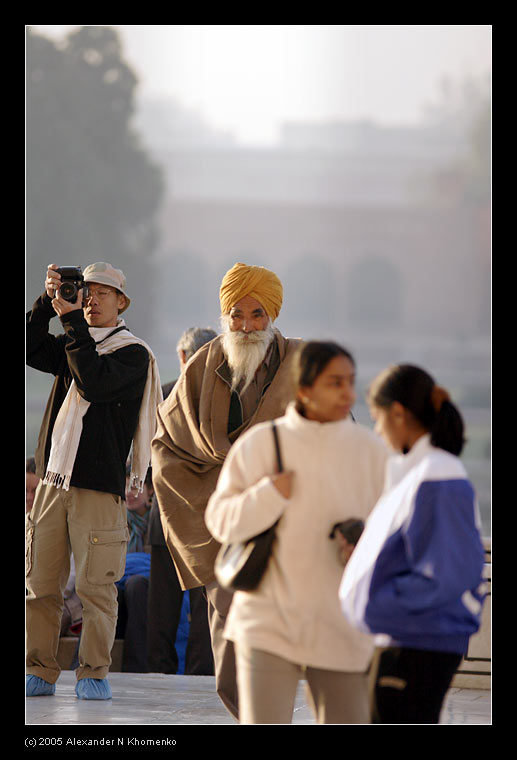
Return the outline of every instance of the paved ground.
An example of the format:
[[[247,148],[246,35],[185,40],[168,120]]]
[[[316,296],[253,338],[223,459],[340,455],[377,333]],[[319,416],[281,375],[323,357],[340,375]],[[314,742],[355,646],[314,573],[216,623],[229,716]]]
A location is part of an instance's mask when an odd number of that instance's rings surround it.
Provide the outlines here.
[[[179,675],[110,673],[109,678],[113,694],[113,700],[102,702],[78,700],[75,695],[75,675],[73,671],[63,671],[57,684],[55,697],[26,698],[26,733],[31,737],[46,733],[42,727],[52,727],[52,737],[85,735],[86,727],[96,727],[97,736],[127,736],[135,733],[136,727],[148,737],[152,737],[154,729],[165,726],[201,726],[238,725],[226,711],[215,693],[213,677]],[[491,725],[491,694],[490,690],[451,688],[447,696],[440,723],[451,725]],[[299,688],[292,725],[314,725],[313,717],[307,705],[302,682]],[[175,732],[167,728],[167,735],[172,736]]]

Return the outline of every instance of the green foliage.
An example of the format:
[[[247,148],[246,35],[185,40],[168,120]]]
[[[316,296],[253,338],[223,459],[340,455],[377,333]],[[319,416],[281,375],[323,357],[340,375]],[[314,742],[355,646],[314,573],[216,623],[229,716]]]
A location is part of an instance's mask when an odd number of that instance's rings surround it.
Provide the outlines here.
[[[106,260],[125,271],[131,296],[138,290],[138,299],[133,300],[129,317],[136,331],[135,317],[140,330],[146,321],[144,303],[151,297],[152,277],[141,276],[152,267],[151,257],[157,243],[156,215],[162,198],[163,182],[160,170],[150,160],[131,124],[137,78],[123,59],[120,42],[115,31],[108,27],[79,27],[60,45],[29,31],[27,37],[26,180],[27,250],[27,292],[29,304],[42,292],[46,266],[50,263],[86,266],[94,261]]]

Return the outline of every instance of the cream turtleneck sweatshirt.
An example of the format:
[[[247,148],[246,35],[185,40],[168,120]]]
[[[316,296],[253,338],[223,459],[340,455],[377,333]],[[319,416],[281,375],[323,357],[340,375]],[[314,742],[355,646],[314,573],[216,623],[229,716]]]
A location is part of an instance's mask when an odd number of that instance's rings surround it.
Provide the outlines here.
[[[373,638],[356,630],[346,622],[340,608],[338,592],[343,572],[335,542],[328,537],[334,524],[351,517],[365,519],[373,508],[383,488],[387,451],[384,445],[371,431],[349,419],[337,422],[321,423],[304,419],[291,403],[283,417],[276,420],[285,470],[294,471],[292,496],[287,500],[277,491],[270,478],[276,471],[275,447],[270,422],[258,424],[241,436],[231,449],[222,469],[216,490],[208,503],[205,519],[210,532],[221,543],[244,540],[260,533],[278,520],[277,536],[266,572],[258,588],[252,592],[237,592],[234,596],[225,631],[226,638],[266,651],[305,666],[351,672],[365,672],[373,650]]]

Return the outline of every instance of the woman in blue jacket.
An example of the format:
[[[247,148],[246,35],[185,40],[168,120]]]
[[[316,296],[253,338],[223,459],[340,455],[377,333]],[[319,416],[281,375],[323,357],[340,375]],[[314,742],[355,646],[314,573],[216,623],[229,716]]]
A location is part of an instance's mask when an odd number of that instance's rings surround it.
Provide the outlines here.
[[[369,518],[364,531],[347,565],[340,588],[341,605],[346,618],[359,629],[376,635],[377,652],[372,669],[374,703],[372,721],[376,723],[438,723],[445,694],[468,646],[469,637],[479,629],[484,587],[483,578],[484,552],[479,530],[480,524],[474,491],[459,457],[464,443],[462,418],[445,390],[436,385],[426,371],[410,365],[398,365],[382,372],[369,389],[368,400],[377,431],[399,455],[388,464],[385,490]]]

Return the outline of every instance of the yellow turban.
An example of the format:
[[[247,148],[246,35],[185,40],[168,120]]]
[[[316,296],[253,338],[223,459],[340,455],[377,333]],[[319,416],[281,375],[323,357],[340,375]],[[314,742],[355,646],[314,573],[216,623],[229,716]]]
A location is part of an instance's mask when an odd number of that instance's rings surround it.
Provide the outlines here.
[[[234,305],[244,297],[249,295],[260,303],[271,318],[276,319],[281,309],[283,297],[283,287],[277,276],[271,271],[261,266],[252,266],[237,262],[226,274],[222,281],[220,291],[220,302],[222,314],[228,314]]]

